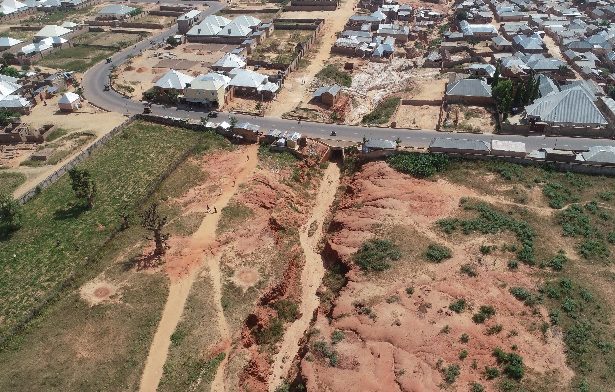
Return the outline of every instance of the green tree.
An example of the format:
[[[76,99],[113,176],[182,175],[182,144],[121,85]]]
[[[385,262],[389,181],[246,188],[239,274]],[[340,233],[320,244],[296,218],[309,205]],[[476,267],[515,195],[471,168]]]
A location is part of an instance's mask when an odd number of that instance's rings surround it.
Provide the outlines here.
[[[19,114],[3,108],[4,109],[0,109],[0,126],[5,126],[9,124],[14,118],[19,117]]]
[[[169,36],[166,41],[166,43],[170,46],[174,48],[178,46],[180,44],[179,40],[178,40],[172,36]]]
[[[91,209],[93,206],[96,193],[96,185],[90,174],[88,170],[74,168],[68,171],[71,182],[71,186],[74,192],[76,197],[85,201],[88,209]]]
[[[21,227],[21,207],[17,201],[13,199],[10,195],[2,194],[0,197],[0,239],[15,231]]]
[[[499,83],[500,79],[500,65],[499,61],[496,65],[492,83],[493,86],[495,86]]]
[[[7,66],[0,69],[0,74],[12,77],[18,77],[20,76],[20,72],[15,68],[11,66]]]
[[[492,91],[492,95],[495,100],[497,108],[503,115],[504,119],[508,116],[509,111],[510,111],[513,99],[513,83],[509,80],[500,80],[498,84],[493,87]]]
[[[236,117],[232,116],[230,116],[229,119],[229,121],[231,128],[235,128],[238,122],[238,119]]]

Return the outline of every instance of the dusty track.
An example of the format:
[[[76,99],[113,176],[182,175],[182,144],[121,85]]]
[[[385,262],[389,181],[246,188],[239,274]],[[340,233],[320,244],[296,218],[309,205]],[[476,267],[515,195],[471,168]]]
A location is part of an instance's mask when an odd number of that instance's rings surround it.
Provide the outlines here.
[[[213,204],[218,209],[218,213],[206,215],[199,228],[185,245],[187,249],[181,249],[181,253],[203,255],[200,261],[181,274],[170,274],[171,282],[168,298],[157,330],[151,345],[140,384],[140,392],[155,392],[162,376],[170,344],[170,336],[174,332],[183,312],[186,300],[195,279],[205,265],[209,265],[209,269],[214,283],[214,292],[216,304],[220,302],[220,276],[219,271],[216,267],[219,260],[216,256],[215,251],[216,230],[222,208],[226,206],[233,196],[241,183],[245,182],[253,172],[257,164],[257,154],[258,146],[252,145],[241,151],[248,154],[249,159],[241,160],[242,164],[237,168],[237,173],[233,178],[232,184],[227,183],[223,186],[220,194]],[[219,321],[221,332],[226,328],[226,336],[229,330],[225,326],[225,321]]]
[[[330,164],[325,171],[316,199],[317,203],[313,210],[310,218],[300,230],[300,241],[306,259],[301,276],[301,292],[300,317],[290,325],[285,334],[279,351],[275,356],[269,381],[269,390],[273,392],[287,374],[294,358],[299,350],[299,342],[307,330],[313,317],[314,312],[318,307],[320,302],[316,292],[320,285],[325,272],[322,259],[317,249],[318,244],[321,239],[325,220],[335,197],[340,178],[340,172],[337,165]],[[316,231],[310,236],[310,228],[316,223]]]

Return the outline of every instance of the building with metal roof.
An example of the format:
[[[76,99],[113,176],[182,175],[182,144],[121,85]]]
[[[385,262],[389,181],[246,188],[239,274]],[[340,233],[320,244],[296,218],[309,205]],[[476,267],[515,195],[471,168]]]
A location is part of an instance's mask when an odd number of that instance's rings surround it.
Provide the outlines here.
[[[544,122],[551,125],[594,126],[604,126],[608,123],[605,118],[597,107],[592,97],[582,88],[577,86],[557,93],[553,93],[535,100],[533,104],[529,105],[525,108],[524,116],[526,120]]]
[[[487,141],[466,139],[448,138],[434,138],[429,147],[430,152],[456,153],[469,154],[490,154],[490,147]]]
[[[154,86],[166,90],[182,90],[195,79],[192,76],[184,74],[178,71],[171,69],[160,78],[156,82]]]

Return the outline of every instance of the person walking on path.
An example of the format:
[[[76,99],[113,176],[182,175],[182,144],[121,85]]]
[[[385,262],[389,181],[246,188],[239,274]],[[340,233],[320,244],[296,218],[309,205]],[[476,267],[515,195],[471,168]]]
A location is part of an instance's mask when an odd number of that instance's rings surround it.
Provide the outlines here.
[[[214,214],[217,213],[217,210],[215,206],[213,207],[214,211]]]

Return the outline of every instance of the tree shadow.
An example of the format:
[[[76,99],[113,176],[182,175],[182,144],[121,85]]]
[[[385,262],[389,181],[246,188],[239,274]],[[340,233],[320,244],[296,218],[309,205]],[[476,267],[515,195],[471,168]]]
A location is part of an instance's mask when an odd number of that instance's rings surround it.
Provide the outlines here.
[[[12,227],[0,225],[0,242],[2,242],[10,240],[18,229],[20,228],[16,227]]]
[[[76,203],[64,208],[57,209],[54,213],[54,219],[59,220],[71,219],[79,217],[81,214],[87,210],[87,205],[80,203]]]
[[[155,268],[163,264],[163,259],[162,257],[151,252],[147,254],[135,256],[130,258],[126,260],[122,263],[122,267],[125,272],[134,269],[137,271],[142,271],[142,270]]]

